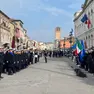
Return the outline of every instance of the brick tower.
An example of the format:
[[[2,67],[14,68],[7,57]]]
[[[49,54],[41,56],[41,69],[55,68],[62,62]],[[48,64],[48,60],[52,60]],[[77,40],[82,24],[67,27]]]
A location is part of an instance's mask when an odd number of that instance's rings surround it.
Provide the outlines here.
[[[60,40],[61,38],[61,31],[60,27],[56,27],[55,32],[55,40]]]
[[[61,31],[60,27],[56,27],[55,32],[55,49],[58,49],[59,48],[59,44],[61,37]]]

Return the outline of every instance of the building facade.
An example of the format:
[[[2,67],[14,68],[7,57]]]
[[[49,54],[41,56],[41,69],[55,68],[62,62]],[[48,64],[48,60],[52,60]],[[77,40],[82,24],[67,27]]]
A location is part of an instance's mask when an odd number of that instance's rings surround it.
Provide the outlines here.
[[[90,47],[94,46],[94,0],[85,0],[85,2],[82,7],[82,11],[81,9],[80,11],[75,13],[74,18],[74,22],[75,36],[77,38],[80,40],[84,40],[84,41],[86,45],[87,49],[92,48]],[[85,14],[86,14],[88,18],[90,21],[90,27],[89,29],[86,23],[82,23],[81,19],[83,18]]]
[[[15,33],[15,25],[11,22],[11,18],[10,20],[9,26],[10,30],[10,45],[12,48],[12,45]]]
[[[72,37],[72,43],[70,43],[70,38],[69,37],[65,37],[65,38],[60,40],[60,49],[68,49],[73,45],[75,40],[74,41],[74,37]]]
[[[48,50],[53,51],[54,47],[54,43],[50,42],[46,42],[48,43],[45,43],[47,51]]]
[[[41,42],[39,42],[39,48],[40,50],[44,50],[48,48],[47,47],[45,43]]]
[[[24,24],[21,20],[13,19],[12,19],[5,14],[5,13],[0,10],[0,47],[2,47],[7,48],[5,47],[11,48],[24,49],[22,48],[30,47],[31,43],[30,39],[27,34],[27,30],[25,28],[24,30],[23,24]]]
[[[25,34],[24,35],[25,32],[23,26],[23,22],[20,20],[14,20],[13,18],[12,23],[14,24],[15,28],[14,34],[15,38],[15,48],[23,49],[24,42],[24,38]]]
[[[1,11],[0,12],[0,46],[3,46],[1,45],[6,46],[10,46],[10,40],[11,42],[10,34],[10,30],[9,25],[10,19],[6,14]]]

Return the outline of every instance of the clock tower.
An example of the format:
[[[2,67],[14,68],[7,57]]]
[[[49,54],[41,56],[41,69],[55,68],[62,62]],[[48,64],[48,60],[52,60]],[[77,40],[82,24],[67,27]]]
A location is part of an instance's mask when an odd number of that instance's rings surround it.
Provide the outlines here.
[[[60,40],[61,38],[61,32],[60,27],[56,27],[55,32],[55,40]]]
[[[55,49],[59,49],[60,47],[61,34],[61,30],[60,27],[56,27],[55,32]]]

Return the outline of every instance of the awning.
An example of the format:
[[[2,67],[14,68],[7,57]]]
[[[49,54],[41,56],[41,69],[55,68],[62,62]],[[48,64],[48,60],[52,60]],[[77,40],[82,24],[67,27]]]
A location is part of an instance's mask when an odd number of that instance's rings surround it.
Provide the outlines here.
[[[18,38],[23,38],[24,36],[23,32],[18,28],[16,28],[15,32],[15,36]]]

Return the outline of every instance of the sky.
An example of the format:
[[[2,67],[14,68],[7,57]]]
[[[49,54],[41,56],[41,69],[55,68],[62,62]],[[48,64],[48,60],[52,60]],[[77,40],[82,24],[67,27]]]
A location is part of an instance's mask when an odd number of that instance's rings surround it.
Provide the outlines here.
[[[69,33],[71,30],[71,28],[74,28],[73,21],[73,17],[75,12],[81,9],[81,5],[83,4],[85,0],[0,0],[0,10],[1,10],[11,18],[18,19],[22,20],[24,23],[24,28],[26,29],[31,40],[34,40],[46,42],[52,42],[55,38],[55,28],[57,27],[61,27],[61,36],[62,38],[69,35]]]

